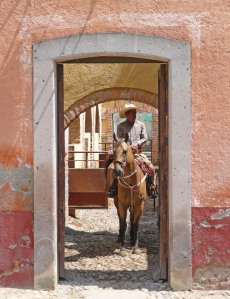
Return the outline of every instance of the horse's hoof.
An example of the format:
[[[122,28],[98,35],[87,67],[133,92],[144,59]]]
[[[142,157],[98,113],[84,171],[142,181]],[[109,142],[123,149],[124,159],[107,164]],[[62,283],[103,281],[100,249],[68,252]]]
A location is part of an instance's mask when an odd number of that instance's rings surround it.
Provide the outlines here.
[[[117,243],[121,243],[121,238],[122,237],[118,236],[117,241]]]
[[[142,250],[138,248],[134,249],[136,248],[133,249],[133,254],[137,254],[138,255],[142,254]]]
[[[135,246],[135,241],[132,241],[131,239],[130,244],[131,247]]]
[[[121,249],[119,253],[120,256],[127,256],[128,254],[127,250],[123,249]]]

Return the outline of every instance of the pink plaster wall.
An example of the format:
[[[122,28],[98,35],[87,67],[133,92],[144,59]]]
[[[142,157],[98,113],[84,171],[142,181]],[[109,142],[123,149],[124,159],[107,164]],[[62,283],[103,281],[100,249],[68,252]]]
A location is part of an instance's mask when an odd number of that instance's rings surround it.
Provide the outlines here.
[[[230,4],[229,0],[221,0],[205,1],[195,0],[191,1],[145,0],[110,1],[106,0],[67,0],[57,1],[21,0],[15,1],[1,0],[0,5],[1,14],[0,21],[0,101],[1,105],[0,114],[0,166],[6,179],[5,185],[0,185],[3,197],[5,192],[12,193],[12,199],[6,210],[4,204],[0,200],[0,210],[4,213],[28,210],[28,204],[17,202],[27,200],[26,194],[28,187],[20,191],[12,187],[11,180],[15,179],[19,166],[28,169],[33,168],[33,127],[32,123],[33,113],[32,82],[32,44],[45,40],[71,35],[108,32],[115,32],[150,35],[190,42],[192,50],[192,113],[193,123],[192,161],[193,207],[230,207],[230,161],[229,157],[230,139],[230,128],[229,124],[230,116],[229,102],[230,80],[229,64],[230,58],[230,25],[229,18]]]

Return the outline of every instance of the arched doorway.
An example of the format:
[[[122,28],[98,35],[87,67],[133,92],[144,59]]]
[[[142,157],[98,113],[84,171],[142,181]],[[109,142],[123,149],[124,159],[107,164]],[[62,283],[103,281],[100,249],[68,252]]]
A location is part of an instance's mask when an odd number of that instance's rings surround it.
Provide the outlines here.
[[[110,209],[105,191],[105,169],[96,162],[97,157],[94,151],[106,150],[95,146],[94,139],[95,132],[95,125],[93,105],[106,106],[106,124],[101,125],[104,127],[112,128],[112,117],[111,112],[119,111],[123,106],[125,101],[132,102],[139,106],[142,112],[137,112],[137,120],[144,121],[143,114],[145,109],[152,112],[150,115],[155,111],[157,116],[158,97],[156,93],[152,92],[153,86],[158,84],[158,69],[161,64],[150,61],[143,63],[143,59],[135,59],[135,64],[130,57],[127,62],[123,58],[121,63],[118,58],[114,64],[114,58],[112,58],[110,63],[107,57],[105,64],[101,56],[100,63],[97,63],[97,58],[88,59],[87,63],[82,62],[74,63],[69,62],[63,65],[64,81],[64,97],[65,117],[66,125],[71,121],[69,128],[70,138],[70,142],[67,142],[71,148],[70,153],[71,166],[69,168],[69,184],[68,193],[69,211],[72,216],[81,215],[81,209],[96,209],[94,214],[88,218],[90,223],[90,218],[98,213],[97,209],[107,207]],[[65,268],[60,269],[60,275],[66,277],[72,277],[71,271],[75,268],[75,272],[78,272],[77,258],[78,254],[77,252],[75,257],[69,258],[72,253],[67,244],[68,257],[66,259]],[[152,158],[149,148],[153,146],[157,151],[154,161],[154,165],[158,168],[158,138],[154,134],[154,140],[153,144],[151,143],[152,137],[152,130],[151,128],[149,139],[150,143],[143,147],[143,151]],[[159,277],[159,270],[151,271],[149,279],[153,280],[153,272],[158,274],[158,279],[162,278],[166,279],[166,269]],[[83,93],[85,88],[87,90],[92,90],[92,85],[96,91],[79,99],[78,95]],[[113,133],[106,130],[107,139],[102,142],[110,142],[106,145],[111,145]],[[75,227],[70,228],[66,222],[66,236],[71,235],[75,231]],[[101,84],[106,85],[104,81],[108,81],[110,88],[100,90]],[[115,275],[124,275],[118,267]],[[110,211],[104,211],[103,217],[104,221]],[[132,88],[122,87],[112,87],[121,84],[124,86],[133,86]],[[150,261],[158,270],[160,264]],[[94,271],[89,271],[89,281],[91,275],[94,276]],[[74,218],[66,217],[71,224]],[[154,230],[156,235],[159,235],[157,226]],[[165,228],[161,233],[167,235],[167,231]],[[64,255],[63,253],[61,265],[64,265]],[[77,245],[73,242],[71,246],[75,246],[78,253]],[[77,240],[78,236],[76,231],[76,236],[72,239]],[[158,125],[153,127],[156,133]],[[150,258],[150,251],[145,248]],[[162,265],[166,268],[166,260]],[[147,273],[147,269],[143,269],[143,273]],[[115,228],[118,221],[114,220]],[[157,213],[152,212],[152,218]],[[148,242],[156,245],[158,242]],[[73,103],[68,109],[69,102]],[[115,246],[112,242],[111,250]],[[144,253],[141,258],[145,260]],[[101,114],[105,114],[104,108]],[[117,218],[116,212],[113,217]],[[165,253],[164,259],[168,258]],[[97,223],[96,218],[93,222]],[[72,261],[71,267],[69,261]],[[148,267],[152,268],[149,263]],[[154,279],[157,280],[156,274]],[[82,159],[86,159],[83,163]],[[165,248],[166,245],[160,247]],[[146,260],[151,261],[147,257]],[[62,228],[63,235],[64,228]],[[134,88],[136,86],[140,88]]]
[[[142,58],[168,62],[169,66],[168,82],[169,86],[168,128],[169,162],[169,168],[168,177],[169,181],[168,190],[169,204],[168,208],[169,220],[169,262],[168,271],[170,284],[173,289],[190,289],[192,280],[191,273],[191,170],[190,160],[191,154],[191,138],[190,83],[190,48],[189,44],[155,37],[120,34],[97,34],[91,35],[76,36],[49,41],[34,45],[34,145],[35,149],[34,158],[34,223],[35,245],[35,288],[54,288],[58,280],[57,269],[58,258],[57,237],[57,179],[58,175],[57,162],[57,142],[58,138],[57,125],[57,106],[56,63],[68,60],[86,57],[115,56]]]

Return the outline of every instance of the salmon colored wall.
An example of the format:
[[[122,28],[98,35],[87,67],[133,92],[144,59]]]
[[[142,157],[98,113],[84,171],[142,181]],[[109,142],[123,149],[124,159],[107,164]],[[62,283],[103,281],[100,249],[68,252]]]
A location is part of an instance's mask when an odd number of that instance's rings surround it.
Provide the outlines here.
[[[217,213],[217,208],[230,207],[230,161],[229,157],[230,139],[230,128],[229,124],[230,114],[229,104],[230,78],[229,66],[230,54],[230,27],[229,18],[230,4],[229,0],[192,1],[144,0],[111,1],[103,0],[98,1],[90,0],[66,0],[58,1],[21,0],[15,1],[2,0],[0,4],[1,15],[0,22],[0,101],[1,105],[0,114],[0,195],[0,217],[5,220],[0,222],[0,231],[4,230],[7,224],[9,232],[15,231],[19,224],[11,219],[14,214],[20,215],[19,219],[24,219],[25,224],[21,224],[10,244],[3,243],[6,261],[0,256],[0,270],[1,284],[15,284],[15,275],[21,279],[21,285],[32,285],[33,241],[30,224],[26,219],[32,219],[33,211],[31,201],[33,189],[33,123],[32,72],[32,44],[42,41],[70,35],[110,32],[115,32],[150,35],[190,42],[192,50],[192,81],[191,92],[193,140],[192,145],[192,172],[194,219],[197,224],[200,209],[207,209],[202,215],[209,217],[213,213]],[[20,241],[24,235],[29,241],[25,244]],[[10,281],[9,270],[14,276]],[[201,263],[197,263],[195,267],[201,267]],[[226,240],[223,233],[221,241]],[[192,239],[195,245],[198,240]],[[7,276],[4,281],[4,270]]]

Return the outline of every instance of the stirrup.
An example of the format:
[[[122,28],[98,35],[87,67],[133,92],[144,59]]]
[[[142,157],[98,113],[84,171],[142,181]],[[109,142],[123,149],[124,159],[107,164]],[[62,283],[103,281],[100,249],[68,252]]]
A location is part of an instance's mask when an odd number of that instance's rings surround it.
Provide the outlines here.
[[[112,189],[110,189],[107,194],[108,197],[110,198],[114,198],[118,195],[117,194],[116,190]]]
[[[159,193],[156,187],[155,188],[151,188],[150,191],[150,197],[154,199],[158,197],[159,195]]]

